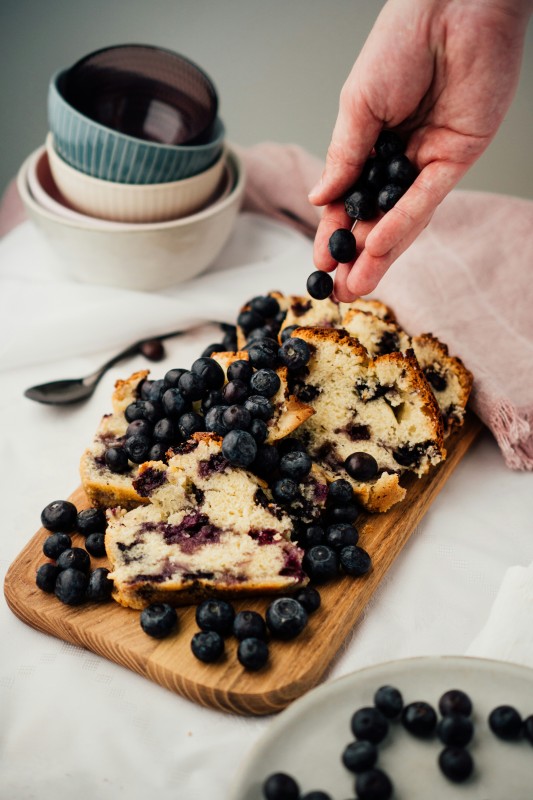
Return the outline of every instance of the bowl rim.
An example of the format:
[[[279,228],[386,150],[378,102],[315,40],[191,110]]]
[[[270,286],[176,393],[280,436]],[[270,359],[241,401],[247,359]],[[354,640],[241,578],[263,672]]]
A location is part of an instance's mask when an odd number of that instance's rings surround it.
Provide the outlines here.
[[[109,134],[121,140],[133,143],[140,147],[156,150],[162,153],[201,153],[217,147],[225,137],[225,126],[217,112],[213,124],[213,135],[209,142],[201,144],[170,145],[141,139],[116,130],[94,120],[78,111],[66,100],[59,87],[59,81],[70,69],[62,68],[54,73],[49,83],[48,95],[49,99],[48,108],[48,120],[50,125],[50,98],[54,92],[61,102],[66,106],[75,119],[79,120],[89,128],[93,128],[96,132],[109,138]]]
[[[129,223],[113,222],[108,226],[104,227],[100,226],[98,218],[94,218],[96,223],[73,220],[54,214],[47,209],[42,207],[31,195],[27,182],[27,173],[31,159],[35,157],[37,153],[44,149],[43,144],[30,154],[24,161],[18,171],[16,178],[16,186],[24,205],[28,205],[39,216],[47,218],[51,222],[68,227],[105,234],[120,233],[127,233],[140,234],[184,228],[191,224],[203,221],[224,210],[243,196],[246,180],[246,174],[243,162],[231,145],[227,143],[227,164],[234,176],[234,184],[227,196],[222,199],[219,203],[215,203],[191,215],[176,219],[153,223]]]
[[[222,168],[227,156],[227,145],[223,144],[220,152],[213,163],[204,170],[191,176],[175,180],[143,184],[128,183],[110,180],[86,173],[74,167],[64,159],[55,146],[55,136],[50,130],[46,135],[45,146],[50,162],[53,158],[60,162],[60,166],[66,174],[76,179],[77,182],[96,188],[108,189],[113,192],[131,192],[138,195],[145,194],[152,194],[163,191],[172,191],[189,187],[200,182],[205,179],[207,173]]]

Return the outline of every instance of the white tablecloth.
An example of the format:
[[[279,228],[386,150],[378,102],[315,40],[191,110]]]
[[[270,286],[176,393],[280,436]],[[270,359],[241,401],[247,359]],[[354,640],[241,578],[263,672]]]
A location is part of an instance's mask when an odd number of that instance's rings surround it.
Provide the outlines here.
[[[268,718],[243,718],[202,708],[96,655],[29,628],[11,613],[4,600],[0,605],[0,797],[12,800],[60,800],[74,796],[80,800],[144,800],[148,795],[162,800],[224,798],[238,765],[270,722]],[[62,287],[63,302],[76,302],[62,322],[58,305],[55,324],[43,306],[39,326],[29,311],[52,297],[43,254],[42,275],[37,278],[34,257],[42,243],[28,222],[0,243],[0,293],[12,300],[2,308],[4,358],[0,372],[1,474],[0,572],[2,576],[38,526],[41,509],[52,500],[66,497],[78,484],[78,460],[102,413],[107,413],[114,380],[148,364],[139,356],[115,367],[102,381],[90,402],[62,409],[35,404],[21,396],[26,387],[41,381],[88,374],[126,340],[176,327],[189,296],[187,287],[148,300],[166,312],[143,323],[135,315],[139,299],[135,297],[128,323],[124,308],[119,307],[115,324],[105,321],[106,340],[102,340],[101,316],[111,308],[108,292],[91,287]],[[345,648],[332,667],[328,680],[373,663],[415,655],[476,653],[469,647],[485,624],[507,570],[533,562],[533,475],[507,470],[493,440],[487,433],[476,443],[453,474],[379,588]],[[311,242],[272,223],[242,215],[232,241],[219,261],[218,273],[202,278],[209,316],[230,317],[249,296],[274,288],[301,292],[311,267]],[[205,345],[220,338],[217,326],[204,325],[168,342],[165,362],[150,365],[156,378],[173,366],[189,366]],[[226,295],[218,275],[238,262],[248,270],[250,281],[228,282]],[[72,318],[86,321],[84,331],[72,331]],[[483,653],[498,657],[498,642],[490,643]],[[91,338],[86,336],[89,319],[95,319]],[[243,254],[253,254],[248,269]],[[21,283],[28,287],[27,305]],[[197,309],[188,307],[191,319]]]

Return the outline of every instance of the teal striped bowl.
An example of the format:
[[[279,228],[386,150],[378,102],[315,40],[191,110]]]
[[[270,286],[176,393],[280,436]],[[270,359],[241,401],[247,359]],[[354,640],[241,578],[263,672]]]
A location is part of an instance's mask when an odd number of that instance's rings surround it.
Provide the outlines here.
[[[210,140],[206,143],[193,145],[168,145],[139,139],[114,130],[99,123],[82,114],[66,101],[61,92],[66,69],[56,73],[50,81],[48,95],[48,122],[57,152],[68,164],[84,173],[101,179],[130,184],[153,184],[181,180],[200,173],[209,168],[220,156],[225,142],[225,129],[221,119],[217,117]]]

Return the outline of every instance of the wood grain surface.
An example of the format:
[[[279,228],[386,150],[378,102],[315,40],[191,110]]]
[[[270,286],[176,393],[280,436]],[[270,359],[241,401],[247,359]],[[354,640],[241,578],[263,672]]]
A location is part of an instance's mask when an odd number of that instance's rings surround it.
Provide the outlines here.
[[[309,624],[298,638],[290,642],[271,641],[269,664],[257,673],[245,671],[236,658],[237,641],[232,637],[226,638],[226,652],[221,662],[205,666],[192,655],[190,647],[191,636],[197,631],[193,607],[178,609],[178,628],[176,633],[161,641],[150,638],[141,630],[138,611],[126,609],[113,602],[69,607],[37,588],[35,578],[37,567],[46,561],[41,547],[48,532],[41,527],[7,571],[4,588],[7,604],[19,618],[33,627],[108,658],[199,704],[242,714],[261,715],[279,711],[320,682],[381,581],[438,493],[482,428],[476,417],[468,414],[464,427],[447,443],[448,459],[423,479],[410,479],[405,501],[384,514],[366,515],[356,522],[360,532],[360,543],[372,556],[372,570],[362,578],[341,578],[320,588],[322,604],[319,610],[309,617]],[[271,599],[241,600],[235,603],[236,610],[254,609],[264,613]],[[79,509],[90,506],[80,487],[70,498]],[[107,565],[105,559],[92,559],[92,567]],[[74,545],[83,546],[83,538],[76,533],[73,538]]]

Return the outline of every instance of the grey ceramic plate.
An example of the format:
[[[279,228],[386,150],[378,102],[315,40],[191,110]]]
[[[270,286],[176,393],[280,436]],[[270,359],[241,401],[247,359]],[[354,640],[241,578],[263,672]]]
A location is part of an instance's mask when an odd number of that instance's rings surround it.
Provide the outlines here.
[[[361,706],[371,705],[375,690],[386,683],[399,687],[406,703],[424,699],[436,708],[441,694],[452,688],[464,689],[472,698],[475,735],[469,747],[475,763],[475,773],[463,784],[451,784],[440,772],[436,761],[442,746],[437,738],[425,741],[410,736],[399,723],[392,723],[388,737],[380,746],[378,765],[387,772],[394,785],[394,800],[531,800],[533,796],[533,746],[526,740],[510,743],[497,739],[488,728],[487,717],[494,707],[505,704],[514,705],[524,718],[533,713],[533,670],[508,663],[474,658],[445,656],[408,659],[383,664],[361,670],[311,691],[278,716],[258,742],[242,765],[228,800],[263,800],[262,783],[269,774],[279,771],[291,773],[299,783],[303,793],[318,789],[328,792],[334,800],[344,800],[355,797],[354,776],[341,764],[340,755],[346,744],[353,740],[350,728],[351,715]]]

